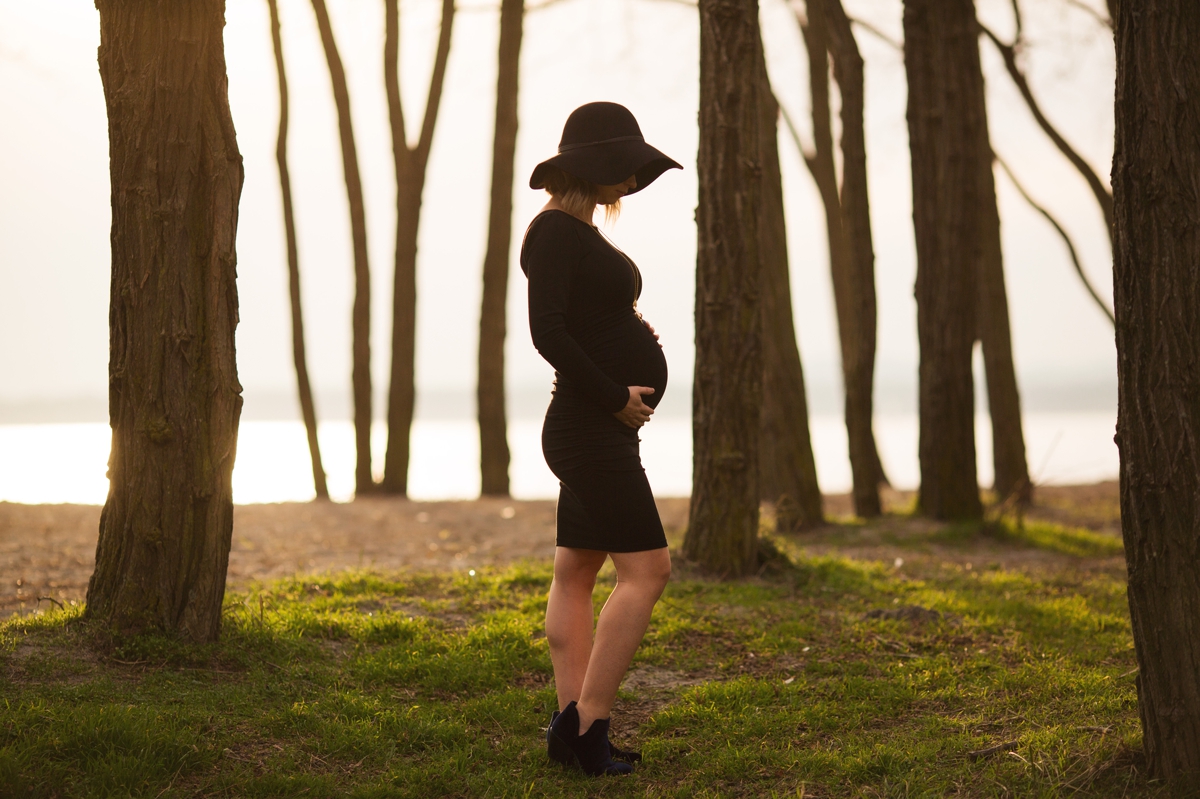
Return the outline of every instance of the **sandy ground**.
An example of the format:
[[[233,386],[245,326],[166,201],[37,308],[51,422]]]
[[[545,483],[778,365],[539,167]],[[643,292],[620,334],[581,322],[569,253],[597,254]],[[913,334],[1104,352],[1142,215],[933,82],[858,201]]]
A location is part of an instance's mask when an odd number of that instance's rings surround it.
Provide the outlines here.
[[[471,501],[421,502],[373,497],[349,504],[295,503],[236,506],[228,584],[235,589],[253,581],[305,573],[364,568],[381,571],[464,569],[553,556],[554,544],[554,502],[486,499]],[[52,599],[65,604],[84,599],[93,566],[101,507],[77,505],[25,505],[0,502],[0,618],[32,612]],[[1118,484],[1108,482],[1086,486],[1038,488],[1037,505],[1028,517],[1120,534]],[[812,552],[835,550],[854,557],[891,560],[897,548],[889,542],[908,534],[925,532],[936,523],[904,516],[889,516],[866,527],[834,525],[796,536]],[[998,565],[1010,566],[1048,557],[1040,550],[1015,550],[998,545],[985,552],[951,549],[924,552],[924,558],[963,560],[986,558]],[[664,498],[658,501],[664,525],[673,541],[687,524],[687,498]],[[847,496],[826,497],[826,513],[833,519],[850,516],[850,502]],[[912,494],[887,492],[884,505],[894,509],[908,507]]]

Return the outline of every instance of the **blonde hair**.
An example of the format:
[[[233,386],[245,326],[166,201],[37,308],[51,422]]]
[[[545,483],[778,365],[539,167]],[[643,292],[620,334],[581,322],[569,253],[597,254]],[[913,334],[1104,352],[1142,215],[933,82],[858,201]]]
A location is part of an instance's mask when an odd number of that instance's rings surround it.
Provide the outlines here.
[[[599,201],[600,191],[597,185],[568,173],[555,167],[549,167],[546,172],[544,183],[545,190],[556,199],[563,210],[577,217],[591,218]],[[620,215],[620,198],[611,204],[605,205],[605,224],[612,224]]]

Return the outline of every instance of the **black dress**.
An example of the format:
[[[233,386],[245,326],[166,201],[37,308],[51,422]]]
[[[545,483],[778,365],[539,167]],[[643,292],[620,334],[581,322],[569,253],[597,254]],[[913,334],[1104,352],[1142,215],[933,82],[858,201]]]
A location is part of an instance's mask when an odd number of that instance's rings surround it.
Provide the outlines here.
[[[530,330],[535,348],[555,369],[555,387],[543,426],[542,445],[548,466],[560,481],[557,521],[557,546],[615,552],[642,551],[666,547],[665,535],[639,455],[638,430],[626,426],[613,415],[628,404],[628,386],[637,385],[656,389],[642,400],[653,408],[660,402],[667,383],[667,364],[661,348],[634,308],[642,282],[636,265],[607,241],[597,229],[564,212],[553,210],[540,213],[528,226],[519,261],[527,277]]]

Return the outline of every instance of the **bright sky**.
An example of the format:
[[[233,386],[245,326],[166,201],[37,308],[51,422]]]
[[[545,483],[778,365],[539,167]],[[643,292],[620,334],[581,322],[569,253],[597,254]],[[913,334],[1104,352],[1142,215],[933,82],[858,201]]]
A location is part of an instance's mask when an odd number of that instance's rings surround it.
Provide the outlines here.
[[[0,1],[0,404],[106,394],[109,200],[105,107],[96,62],[99,14],[88,0]],[[508,380],[515,390],[549,386],[550,371],[528,342],[523,278],[514,261],[521,231],[545,198],[525,187],[532,166],[554,152],[564,119],[573,107],[598,99],[622,102],[635,113],[648,140],[687,166],[629,200],[612,236],[642,267],[647,285],[639,307],[661,332],[674,381],[664,406],[687,410],[692,359],[698,23],[694,8],[664,0],[565,0],[528,15],[522,60],[513,271],[509,299]],[[481,269],[486,231],[498,18],[495,0],[464,0],[458,14],[424,201],[418,265],[418,391],[473,388]],[[248,400],[294,392],[283,232],[274,152],[278,109],[266,0],[229,0],[225,40],[232,110],[246,171],[238,237],[240,321],[238,367]],[[292,109],[290,159],[297,214],[310,372],[319,390],[348,394],[350,378],[351,249],[336,123],[325,62],[308,0],[280,0]],[[1087,391],[1115,397],[1115,354],[1112,328],[1085,294],[1054,231],[997,175],[1018,378],[1027,394]],[[867,63],[867,145],[879,299],[878,402],[912,406],[917,358],[913,285],[915,273],[902,55],[891,46],[859,28],[857,37]],[[1047,113],[1103,177],[1111,170],[1114,64],[1111,35],[1092,18],[1061,0],[1027,1],[1025,66]],[[373,285],[373,356],[377,390],[386,390],[394,217],[394,186],[382,72],[383,2],[329,0],[335,31],[349,78],[358,149],[365,187]],[[1072,233],[1093,283],[1111,297],[1110,253],[1099,210],[1084,184],[1036,127],[990,45],[983,48],[993,146]],[[840,381],[823,219],[815,190],[790,138],[781,140],[798,335],[811,392],[829,394]],[[806,61],[794,16],[783,0],[761,0],[768,60],[776,94],[798,122],[808,116]],[[441,4],[435,0],[402,2],[402,77],[406,116],[414,136],[420,122]],[[901,0],[846,0],[848,11],[900,41]],[[1004,37],[1013,30],[1009,0],[978,0],[982,19]]]

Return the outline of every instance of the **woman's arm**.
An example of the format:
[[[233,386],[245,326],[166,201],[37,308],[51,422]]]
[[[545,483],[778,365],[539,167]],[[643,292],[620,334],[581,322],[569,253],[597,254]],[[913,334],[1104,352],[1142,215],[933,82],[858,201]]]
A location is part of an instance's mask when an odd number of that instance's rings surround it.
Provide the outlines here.
[[[600,407],[611,413],[621,412],[631,401],[630,390],[609,378],[589,357],[567,330],[566,320],[575,268],[584,255],[584,249],[577,232],[571,228],[575,223],[559,214],[551,214],[537,222],[526,239],[522,262],[528,277],[528,299],[530,331],[535,348],[554,368]]]

